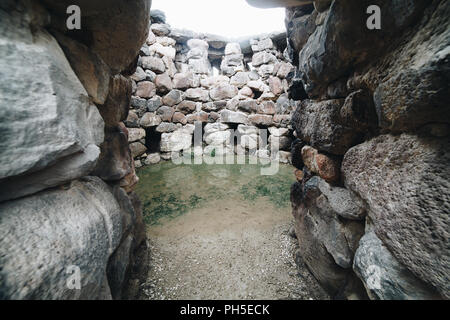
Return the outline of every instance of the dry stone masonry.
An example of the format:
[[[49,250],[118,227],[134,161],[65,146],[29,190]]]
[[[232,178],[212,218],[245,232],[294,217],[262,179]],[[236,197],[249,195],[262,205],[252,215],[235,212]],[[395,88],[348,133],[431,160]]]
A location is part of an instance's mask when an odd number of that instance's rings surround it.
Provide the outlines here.
[[[257,7],[286,7],[286,32],[231,40],[219,36],[172,29],[161,11],[150,12],[151,0],[101,0],[95,1],[57,0],[1,0],[0,11],[0,299],[116,299],[136,297],[142,269],[146,238],[140,201],[133,190],[138,180],[134,168],[172,159],[176,155],[250,155],[293,163],[297,182],[292,185],[291,198],[298,248],[295,261],[305,265],[333,298],[360,299],[450,299],[450,18],[450,0],[246,0]],[[75,4],[82,6],[82,29],[67,30],[67,6]],[[377,5],[381,8],[382,28],[370,30],[366,27],[368,5]],[[197,131],[202,133],[200,142],[195,140]]]
[[[293,136],[289,121],[296,104],[287,93],[294,68],[284,57],[283,52],[286,46],[285,33],[277,33],[257,36],[252,39],[229,40],[219,36],[207,34],[197,34],[189,31],[172,29],[165,21],[165,15],[158,11],[152,15],[152,22],[147,40],[141,50],[136,72],[132,75],[133,93],[131,100],[131,109],[125,122],[129,132],[129,141],[136,167],[158,163],[161,159],[166,161],[179,153],[214,155],[250,154],[265,158],[275,158],[287,163],[290,158],[290,146]],[[197,128],[201,129],[203,141],[194,147],[194,131]],[[261,140],[260,129],[266,129],[268,141],[264,144]],[[236,136],[240,137],[236,144],[232,139]]]
[[[124,1],[120,0],[87,2],[59,0],[2,0],[0,6],[0,130],[2,134],[0,156],[0,299],[118,299],[135,294],[128,283],[136,283],[132,273],[136,255],[145,243],[145,229],[139,200],[133,189],[138,180],[128,143],[128,131],[123,122],[127,119],[132,91],[131,75],[135,73],[139,49],[147,38],[151,0]],[[82,6],[82,30],[68,30],[66,26],[67,7],[74,3]],[[141,90],[148,95],[156,88],[142,85]]]
[[[298,181],[291,187],[291,198],[301,260],[334,298],[405,299],[448,299],[450,295],[450,169],[450,104],[449,80],[450,68],[450,1],[385,1],[381,0],[313,1],[258,0],[259,7],[286,6],[287,52],[296,69],[289,91],[298,103],[292,118],[292,125],[298,138],[292,144],[292,163],[297,167],[296,176]],[[377,5],[381,8],[382,30],[366,29],[366,10],[369,5]],[[269,61],[272,57],[266,56],[254,60]]]

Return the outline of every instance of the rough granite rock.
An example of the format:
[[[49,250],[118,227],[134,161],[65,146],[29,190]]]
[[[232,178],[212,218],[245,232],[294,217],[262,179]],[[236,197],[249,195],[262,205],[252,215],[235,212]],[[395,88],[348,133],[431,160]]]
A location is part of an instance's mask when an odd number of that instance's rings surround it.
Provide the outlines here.
[[[119,122],[124,121],[127,117],[129,112],[131,97],[132,85],[130,79],[125,77],[121,75],[115,75],[109,82],[109,90],[107,98],[103,105],[98,105],[98,108],[103,119],[106,127],[116,126]]]
[[[88,30],[89,36],[85,38],[81,37],[91,49],[92,51],[96,52],[111,69],[114,74],[127,71],[127,70],[136,58],[140,48],[145,41],[149,32],[150,10],[151,0],[138,0],[131,2],[124,0],[101,0],[99,1],[83,1],[81,5],[82,7],[83,26]],[[67,8],[74,2],[70,0],[43,0],[42,2],[55,14],[59,17],[67,17]],[[55,25],[60,32],[67,32],[65,23],[60,23]],[[66,34],[70,36],[75,31],[70,31]],[[55,21],[60,20],[56,17]]]
[[[129,132],[122,123],[113,127],[105,128],[105,140],[101,146],[101,153],[95,168],[91,174],[98,176],[106,181],[117,181],[123,178],[132,172],[131,164],[132,160],[128,143]],[[139,140],[132,137],[133,142]],[[142,129],[128,129],[131,130],[144,130]]]
[[[450,51],[448,46],[450,42],[450,22],[448,18],[450,14],[450,5],[446,0],[441,2],[428,22],[422,26],[410,41],[395,58],[394,62],[383,80],[374,91],[374,99],[381,128],[393,132],[403,132],[412,131],[430,122],[450,123],[450,106],[447,101],[450,94],[449,80],[450,68]],[[420,8],[420,0],[410,11]]]
[[[382,135],[369,141],[354,147],[347,152],[343,160],[342,169],[346,187],[358,194],[367,204],[368,214],[373,224],[373,228],[376,234],[398,260],[416,276],[435,287],[444,297],[449,298],[450,288],[450,252],[449,248],[450,228],[450,171],[448,167],[450,160],[450,145],[447,139],[435,139],[406,134],[400,136]]]
[[[120,242],[122,234],[122,212],[108,186],[97,177],[88,177],[81,180],[72,182],[64,188],[55,189],[24,198],[0,204],[1,231],[0,246],[0,299],[99,299],[112,298],[106,280],[106,268],[109,258]],[[73,266],[80,268],[81,291],[69,289],[67,284],[73,272]]]
[[[362,279],[369,297],[376,300],[429,300],[441,298],[437,292],[431,287],[416,277],[395,258],[373,231],[369,231],[361,238],[359,246],[356,252],[353,267],[357,275]]]
[[[293,205],[293,213],[295,220],[295,228],[301,256],[314,276],[325,289],[335,298],[344,298],[354,294],[361,297],[362,285],[351,270],[355,245],[363,234],[365,226],[358,224],[356,228],[358,237],[351,239],[347,239],[346,235],[349,228],[355,229],[354,222],[346,222],[339,220],[330,206],[326,197],[321,192],[319,188],[320,177],[315,176],[306,181],[294,183],[291,188],[291,201]]]
[[[190,148],[192,144],[192,133],[184,128],[183,129],[179,129],[171,133],[162,133],[161,138],[161,152],[175,152],[183,150],[186,150]]]
[[[109,84],[111,73],[109,66],[102,60],[98,54],[92,51],[85,45],[77,41],[71,39],[56,31],[53,33],[77,76],[90,96],[95,104],[103,104],[107,97],[109,90]]]
[[[0,82],[0,94],[2,98],[0,102],[0,129],[3,138],[0,144],[0,179],[3,189],[8,183],[14,188],[13,179],[7,183],[6,178],[20,175],[37,174],[41,177],[47,176],[49,181],[33,186],[29,184],[27,192],[23,191],[20,195],[7,195],[2,191],[2,200],[31,193],[75,179],[88,173],[96,165],[93,150],[103,142],[103,121],[96,107],[90,103],[88,95],[67,61],[56,41],[47,32],[39,30],[32,34],[26,23],[20,24],[21,18],[14,18],[0,9],[0,36],[2,40],[0,47],[2,76]],[[41,171],[64,159],[71,167],[66,177],[60,169],[53,173],[49,169],[45,174]],[[17,93],[27,92],[26,96]],[[75,162],[79,168],[74,167]]]
[[[344,102],[340,99],[317,102],[310,100],[302,101],[297,108],[292,118],[292,124],[301,139],[320,151],[324,151],[339,155],[343,155],[351,147],[359,143],[363,139],[364,135],[357,129],[346,126],[340,117],[340,110],[343,103]]]

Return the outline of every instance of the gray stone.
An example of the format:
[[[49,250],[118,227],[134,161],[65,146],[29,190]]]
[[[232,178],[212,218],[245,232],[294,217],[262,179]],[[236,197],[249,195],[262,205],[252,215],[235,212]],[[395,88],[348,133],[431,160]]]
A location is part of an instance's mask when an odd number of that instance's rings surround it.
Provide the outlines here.
[[[136,113],[132,110],[130,110],[130,111],[127,118],[124,123],[125,123],[128,128],[138,128],[139,126],[139,118]]]
[[[89,177],[79,181],[74,181],[66,189],[54,189],[21,199],[0,204],[1,220],[0,229],[2,236],[0,240],[0,279],[0,298],[7,299],[105,299],[105,291],[111,298],[105,272],[109,258],[118,245],[122,236],[122,212],[108,186],[97,177]],[[73,271],[72,266],[80,268],[81,291],[69,289],[67,284]]]
[[[144,154],[147,150],[146,146],[140,142],[134,142],[129,145],[130,147],[131,153],[133,158],[135,158]]]
[[[190,148],[192,144],[192,133],[185,129],[179,129],[171,133],[162,133],[161,138],[161,142],[160,146],[161,148],[161,152],[175,152],[183,150],[186,150]]]
[[[355,255],[353,268],[358,276],[363,282],[370,298],[378,300],[432,300],[441,298],[438,293],[425,283],[416,277],[395,258],[373,231],[369,231],[361,238],[360,243]]]
[[[295,128],[297,133],[301,139],[317,149],[338,155],[342,155],[351,147],[355,145],[362,140],[363,136],[358,130],[343,125],[340,116],[340,110],[344,100],[337,99],[318,102],[313,102],[309,100],[302,101],[296,110],[292,118],[292,123]]]
[[[267,52],[257,52],[259,53],[255,53],[252,58],[252,63],[253,67],[258,67],[264,64],[268,64],[275,63],[277,62],[277,58],[272,54]]]
[[[142,81],[137,84],[136,96],[143,98],[149,98],[153,97],[156,93],[156,89],[155,84],[149,81]]]
[[[28,27],[28,23],[21,24],[3,11],[0,11],[0,36],[2,40],[0,47],[2,76],[0,80],[0,94],[2,98],[0,102],[0,131],[3,137],[0,143],[0,179],[2,185],[2,200],[6,199],[3,188],[6,184],[13,188],[13,181],[7,182],[4,178],[22,175],[25,182],[26,175],[41,171],[64,159],[72,164],[66,180],[61,174],[61,168],[55,176],[49,170],[45,176],[54,182],[62,183],[77,178],[77,168],[72,167],[76,162],[80,167],[79,176],[86,175],[95,165],[95,161],[92,157],[104,138],[104,123],[95,105],[90,103],[87,93],[71,68],[58,44],[48,33],[39,30],[32,34]],[[33,193],[40,190],[39,186],[30,187]],[[49,187],[45,182],[40,187]],[[16,197],[12,193],[7,197]],[[8,29],[14,27],[14,32]],[[28,70],[35,70],[31,74]]]
[[[225,49],[225,55],[239,54],[243,53],[241,52],[241,48],[239,44],[239,43],[227,43]]]
[[[166,20],[166,16],[164,12],[160,10],[155,9],[150,11],[150,18],[152,23],[157,24],[165,24]]]
[[[247,115],[244,113],[240,112],[236,112],[228,110],[222,110],[220,113],[220,121],[224,123],[239,123],[244,124],[248,123]]]
[[[172,61],[175,59],[176,54],[176,50],[172,47],[164,46],[161,44],[157,42],[158,43],[155,43],[149,47],[149,53],[150,55],[154,55],[156,54],[163,58],[165,57]]]
[[[132,96],[131,99],[131,106],[136,109],[145,109],[147,106],[147,101],[146,99],[135,96]]]
[[[154,23],[150,26],[151,31],[157,36],[167,36],[170,34],[171,30],[170,26],[168,24]]]
[[[273,125],[273,118],[271,115],[253,114],[251,115],[249,115],[248,119],[253,125],[260,126],[269,126]]]
[[[192,101],[184,100],[176,106],[176,110],[186,114],[190,113],[196,110],[197,104],[197,103]]]
[[[146,106],[146,110],[150,112],[154,112],[160,108],[163,102],[160,96],[155,96],[148,100],[147,101]]]
[[[238,72],[233,76],[232,76],[230,80],[230,84],[240,88],[244,87],[250,80],[249,75],[248,77],[248,72]]]
[[[176,130],[177,130],[177,125],[173,123],[165,122],[163,122],[156,127],[156,131],[160,133],[165,133],[172,132]]]
[[[144,129],[138,128],[129,128],[128,131],[128,142],[133,142],[138,141],[146,137],[146,132]]]
[[[157,114],[150,112],[148,112],[144,114],[140,121],[140,126],[144,128],[147,128],[157,126],[161,123],[162,120],[160,116]]]
[[[210,93],[206,90],[202,88],[190,88],[185,91],[185,98],[191,100],[195,101],[206,102],[210,101],[209,94]]]
[[[159,95],[163,95],[167,93],[172,90],[173,87],[171,79],[167,74],[168,73],[162,73],[164,74],[157,75],[155,79],[155,84],[157,92]]]
[[[164,72],[166,68],[164,63],[162,59],[157,57],[142,57],[142,66],[144,69],[148,69],[156,73],[160,74]]]
[[[355,194],[351,191],[347,189],[339,187],[335,187],[329,184],[323,180],[320,180],[319,184],[319,188],[322,193],[326,196],[330,205],[334,212],[340,216],[346,219],[353,220],[360,220],[364,219],[366,215],[366,211],[365,206],[362,200]]]
[[[210,90],[210,96],[214,101],[230,99],[234,97],[238,94],[238,90],[235,86],[228,84],[221,84],[216,87]]]
[[[179,89],[183,90],[187,89],[191,87],[194,87],[194,83],[193,74],[179,73],[178,73],[174,75],[173,82],[173,88],[175,89]]]
[[[160,117],[162,121],[171,121],[173,115],[175,111],[175,110],[173,107],[163,106],[156,111],[156,114]]]
[[[151,155],[150,153],[144,161],[145,166],[146,165],[150,165],[159,163],[161,160],[160,154],[158,153],[152,153]]]
[[[137,67],[136,71],[135,72],[131,77],[131,79],[137,82],[145,80],[147,78],[147,74],[146,73],[141,67]]]
[[[450,161],[450,145],[447,139],[420,138],[414,135],[403,134],[399,136],[383,135],[352,148],[345,155],[342,166],[342,170],[346,187],[354,192],[365,201],[374,231],[396,258],[401,263],[419,278],[433,286],[444,296],[448,298],[450,281],[450,250],[448,250],[448,240],[450,236],[450,172],[447,165]]]
[[[182,100],[182,91],[178,90],[171,90],[170,92],[163,97],[162,101],[164,104],[165,105],[169,106],[173,106],[180,103]]]

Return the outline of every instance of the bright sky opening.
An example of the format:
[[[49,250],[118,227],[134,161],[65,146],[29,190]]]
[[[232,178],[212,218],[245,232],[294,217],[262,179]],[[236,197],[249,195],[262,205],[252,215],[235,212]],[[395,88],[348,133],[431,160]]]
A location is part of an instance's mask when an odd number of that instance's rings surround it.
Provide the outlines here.
[[[265,9],[261,9],[252,7],[244,0],[152,0],[152,9],[158,9],[165,12],[168,24],[173,28],[190,30],[196,32],[210,33],[225,36],[231,38],[236,38],[285,30],[284,20],[285,16],[285,8]]]

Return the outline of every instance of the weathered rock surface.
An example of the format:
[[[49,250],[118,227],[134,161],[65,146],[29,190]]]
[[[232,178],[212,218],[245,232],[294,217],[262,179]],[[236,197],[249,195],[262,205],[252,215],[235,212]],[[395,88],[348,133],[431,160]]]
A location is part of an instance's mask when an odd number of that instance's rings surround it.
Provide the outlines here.
[[[21,199],[0,204],[1,230],[2,236],[0,240],[0,257],[1,299],[105,299],[111,296],[106,278],[106,268],[109,258],[120,242],[122,234],[122,211],[107,185],[98,178],[89,177],[82,180],[73,182],[64,189],[54,189]],[[80,271],[81,290],[70,289],[67,284],[73,272],[73,267],[78,267]]]
[[[135,125],[145,105],[135,98],[133,105],[139,107],[128,118],[131,96],[138,89],[135,81],[153,80],[151,73],[146,73],[141,67],[136,74],[139,49],[147,37],[150,1],[142,0],[131,3],[122,0],[82,2],[82,31],[68,31],[65,23],[69,1],[8,1],[0,4],[0,65],[2,72],[0,83],[1,107],[0,130],[4,136],[0,160],[3,171],[0,175],[1,202],[0,225],[3,236],[0,243],[0,299],[120,299],[132,265],[134,251],[144,238],[142,216],[138,219],[135,211],[139,206],[131,203],[128,195],[138,180],[128,145],[128,132],[122,121]],[[81,290],[70,289],[76,274],[76,268],[80,268]],[[116,183],[111,188],[98,178]],[[134,73],[133,80],[128,79]]]
[[[161,136],[161,143],[160,147],[162,152],[175,152],[188,149],[192,146],[192,132],[183,128],[175,131],[171,133],[163,133]]]
[[[106,181],[117,181],[123,178],[127,175],[131,173],[132,169],[131,165],[132,159],[130,153],[130,149],[128,146],[129,131],[122,124],[114,127],[105,128],[105,139],[101,146],[101,154],[94,170],[92,173]],[[132,136],[132,142],[139,140]],[[140,129],[132,129],[135,130],[142,130]]]
[[[64,159],[71,169],[65,177],[60,169],[53,173],[50,169],[46,174],[39,173],[40,177],[48,176],[48,183],[31,184],[17,195],[2,193],[1,200],[18,197],[69,181],[87,174],[95,165],[98,147],[103,140],[103,121],[96,107],[90,103],[87,93],[72,70],[57,42],[46,31],[39,31],[32,35],[25,24],[21,25],[19,18],[14,19],[3,11],[0,12],[2,22],[0,26],[0,36],[3,40],[0,49],[2,58],[0,64],[3,76],[0,81],[0,94],[2,95],[0,111],[0,130],[2,134],[0,161],[0,180],[4,191],[7,185],[14,189],[14,176],[34,174],[47,168]],[[26,95],[18,94],[27,91]],[[10,181],[4,180],[10,176]],[[29,178],[36,183],[35,178]],[[15,31],[10,31],[13,26]]]
[[[450,201],[450,172],[447,165],[450,160],[450,144],[445,140],[423,138],[413,135],[403,134],[399,136],[385,135],[380,136],[353,148],[345,155],[342,167],[346,187],[354,191],[367,203],[369,216],[373,224],[374,231],[396,258],[418,277],[437,288],[442,295],[447,297],[450,291],[449,268],[450,252],[448,244],[450,225],[449,207]]]
[[[89,43],[84,43],[87,45],[102,58],[102,59],[112,70],[114,74],[120,73],[128,68],[135,59],[138,52],[141,46],[145,41],[149,32],[150,11],[151,1],[147,0],[139,0],[132,3],[125,0],[113,0],[111,1],[100,1],[92,2],[84,1],[82,5],[83,24],[90,34]],[[59,17],[67,17],[66,9],[74,2],[67,0],[43,0],[44,4]],[[58,26],[64,33],[66,28],[65,24],[62,23]]]
[[[364,231],[364,226],[358,222],[350,221],[341,221],[331,207],[327,198],[320,190],[321,179],[316,176],[306,181],[294,183],[291,189],[291,200],[293,204],[293,213],[295,220],[296,233],[299,243],[299,249],[304,260],[317,280],[335,297],[347,297],[351,295],[361,295],[361,285],[351,271],[354,252],[358,242]],[[347,238],[346,234],[359,235]]]
[[[331,100],[319,102],[314,102],[310,100],[304,100],[297,108],[292,119],[292,124],[295,128],[300,138],[318,150],[333,153],[331,154],[342,155],[351,147],[362,141],[363,134],[357,130],[349,127],[344,124],[340,117],[340,112],[343,100]]]
[[[424,282],[414,276],[409,270],[399,263],[373,231],[368,231],[361,239],[359,247],[356,253],[353,267],[357,275],[362,279],[365,284],[368,295],[371,299],[384,300],[427,300],[440,298],[436,291]]]

